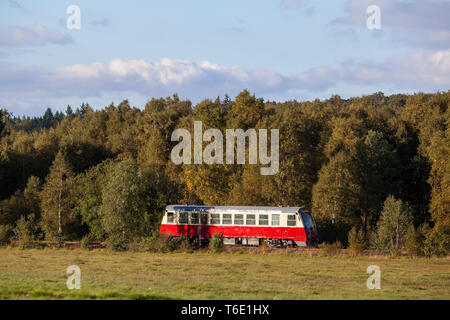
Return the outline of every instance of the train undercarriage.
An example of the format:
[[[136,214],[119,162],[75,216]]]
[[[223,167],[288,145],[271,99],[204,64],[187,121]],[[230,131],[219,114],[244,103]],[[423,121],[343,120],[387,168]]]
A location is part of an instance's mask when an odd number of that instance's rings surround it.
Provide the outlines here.
[[[296,242],[291,239],[272,239],[250,238],[224,238],[223,243],[227,246],[251,246],[256,247],[264,245],[271,248],[286,248],[301,247],[305,247],[309,246],[316,247],[317,245],[316,243]],[[203,247],[208,245],[209,239],[205,238],[201,239],[197,237],[190,238],[190,243],[197,247]]]

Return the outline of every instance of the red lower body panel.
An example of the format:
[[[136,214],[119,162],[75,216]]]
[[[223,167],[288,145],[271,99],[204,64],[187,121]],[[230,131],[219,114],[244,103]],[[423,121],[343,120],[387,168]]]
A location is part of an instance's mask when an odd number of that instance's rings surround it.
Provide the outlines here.
[[[247,238],[282,239],[291,239],[294,241],[300,241],[307,242],[306,235],[304,228],[294,227],[264,227],[256,226],[252,227],[248,226],[216,226],[184,225],[162,224],[159,233],[174,236],[199,237],[199,233],[201,232],[201,238],[210,238],[214,233],[221,234],[225,237],[230,238]]]

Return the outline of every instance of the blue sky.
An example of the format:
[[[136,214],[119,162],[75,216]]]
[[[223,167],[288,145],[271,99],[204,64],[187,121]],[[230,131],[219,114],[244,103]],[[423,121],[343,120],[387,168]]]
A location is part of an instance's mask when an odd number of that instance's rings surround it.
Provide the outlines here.
[[[128,98],[132,105],[142,107],[150,98],[171,95],[174,91],[196,103],[205,98],[214,98],[227,93],[232,97],[245,88],[268,100],[306,100],[327,98],[334,94],[349,97],[382,91],[387,94],[402,93],[446,91],[450,88],[450,0],[332,0],[210,1],[204,0],[182,1],[170,1],[42,0],[0,0],[0,106],[17,115],[40,115],[48,106],[55,110],[64,110],[68,104],[76,107],[84,101],[97,108]],[[368,5],[378,5],[381,11],[381,30],[369,30],[366,25]],[[69,30],[65,24],[69,16],[66,12],[69,5],[78,5],[81,11],[81,30]]]

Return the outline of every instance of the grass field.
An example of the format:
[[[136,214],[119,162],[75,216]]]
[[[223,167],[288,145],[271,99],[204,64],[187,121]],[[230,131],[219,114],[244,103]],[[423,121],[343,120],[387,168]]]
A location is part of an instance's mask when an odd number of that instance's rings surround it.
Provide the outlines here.
[[[7,248],[0,250],[0,299],[291,299],[295,300],[308,299],[450,299],[450,260],[445,258],[435,259],[400,257],[362,257],[272,253],[273,254],[229,253],[213,254],[205,252],[160,254],[156,253],[112,252],[104,250],[58,249],[24,250]],[[69,265],[78,265],[81,269],[82,290],[68,290],[66,286],[67,275],[66,270]],[[369,265],[378,265],[381,269],[381,290],[369,290],[366,286],[367,275],[366,270]]]

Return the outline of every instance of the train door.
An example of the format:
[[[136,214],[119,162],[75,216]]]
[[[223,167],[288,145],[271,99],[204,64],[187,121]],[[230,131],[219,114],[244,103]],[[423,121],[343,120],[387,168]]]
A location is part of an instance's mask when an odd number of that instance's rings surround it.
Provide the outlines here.
[[[208,213],[203,212],[201,213],[200,214],[200,227],[199,225],[200,230],[200,234],[202,239],[206,239],[209,238],[208,223]]]
[[[310,212],[305,210],[302,210],[301,214],[303,223],[307,238],[307,241],[308,245],[312,245],[316,246],[318,244],[319,238],[318,230]]]

